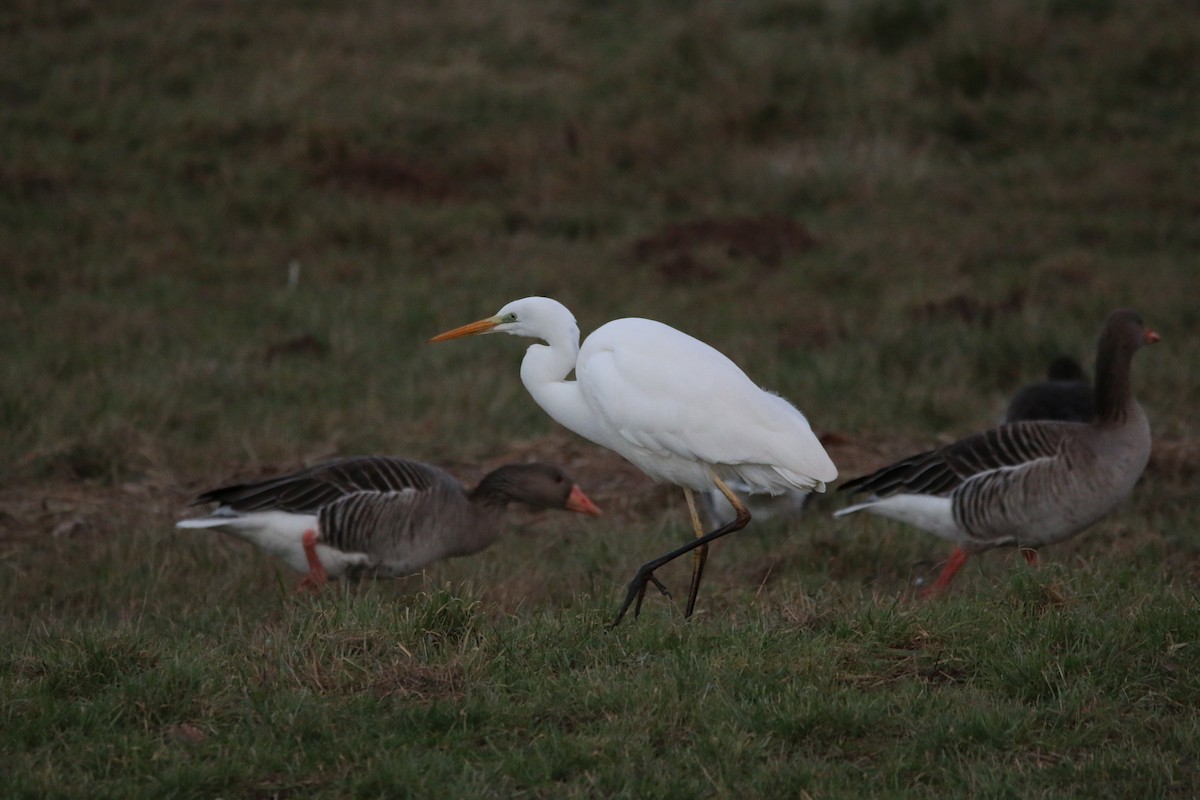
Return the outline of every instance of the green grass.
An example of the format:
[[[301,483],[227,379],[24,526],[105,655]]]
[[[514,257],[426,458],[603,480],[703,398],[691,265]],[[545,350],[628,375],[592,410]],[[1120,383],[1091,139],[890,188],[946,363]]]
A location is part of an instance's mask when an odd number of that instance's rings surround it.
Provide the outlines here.
[[[418,592],[403,599],[374,588],[313,601],[279,597],[268,611],[191,606],[185,617],[79,621],[31,630],[5,659],[5,725],[6,759],[15,797],[74,788],[89,796],[327,793],[362,796],[451,794],[580,796],[850,794],[868,787],[880,794],[1066,796],[1186,795],[1200,775],[1188,751],[1198,732],[1200,685],[1189,649],[1200,635],[1194,600],[1141,575],[1122,587],[1096,573],[1075,584],[1076,597],[1064,601],[1035,579],[1002,580],[993,598],[911,606],[888,599],[832,595],[722,610],[721,617],[687,625],[655,611],[623,630],[608,631],[609,604],[579,597],[570,607],[497,615],[460,588]]]
[[[85,3],[9,3],[0,12],[0,756],[5,792],[13,797],[572,796],[1194,796],[1200,789],[1195,761],[1200,565],[1196,399],[1200,394],[1200,39],[1183,4],[1126,0],[621,3]],[[973,559],[944,603],[917,603],[911,593],[947,555],[943,543],[878,519],[829,519],[841,498],[820,497],[802,519],[762,521],[714,548],[697,618],[684,623],[678,603],[651,596],[641,619],[605,630],[636,567],[687,537],[682,498],[555,426],[524,392],[517,375],[522,345],[505,337],[425,347],[425,338],[530,294],[550,294],[573,308],[585,333],[614,316],[653,316],[711,342],[847,443],[829,448],[846,478],[906,452],[990,425],[1010,393],[1062,351],[1090,360],[1100,322],[1116,306],[1135,306],[1164,339],[1137,357],[1134,380],[1157,437],[1151,466],[1128,502],[1085,535],[1050,550],[1038,572],[1008,552]],[[608,512],[600,521],[516,513],[514,532],[485,553],[404,580],[293,598],[293,576],[241,543],[172,530],[193,493],[228,479],[275,473],[330,454],[395,453],[445,465],[467,480],[508,457],[560,461]],[[744,233],[650,248],[671,224]],[[812,235],[811,248],[784,237],[779,219]],[[677,563],[662,578],[680,592],[690,566]],[[745,235],[749,219],[779,228]]]

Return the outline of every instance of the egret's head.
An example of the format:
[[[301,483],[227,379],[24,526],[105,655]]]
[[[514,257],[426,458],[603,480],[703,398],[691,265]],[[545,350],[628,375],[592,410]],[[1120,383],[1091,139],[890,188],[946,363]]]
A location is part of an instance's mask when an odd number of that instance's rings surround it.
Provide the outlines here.
[[[444,332],[428,340],[432,343],[478,334],[497,332],[548,340],[560,331],[572,331],[578,336],[575,320],[570,311],[558,301],[543,297],[527,297],[507,304],[493,316]]]

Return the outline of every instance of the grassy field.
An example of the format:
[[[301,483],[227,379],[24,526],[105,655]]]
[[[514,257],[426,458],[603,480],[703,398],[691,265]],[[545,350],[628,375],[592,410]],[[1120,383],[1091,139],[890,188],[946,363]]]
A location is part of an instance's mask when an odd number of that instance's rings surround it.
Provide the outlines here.
[[[617,2],[395,3],[13,1],[0,7],[0,779],[5,797],[1192,797],[1200,795],[1200,428],[1200,36],[1194,4],[1151,0]],[[712,343],[806,412],[845,478],[995,422],[1009,394],[1063,351],[1090,363],[1100,322],[1113,307],[1136,307],[1164,340],[1136,357],[1134,382],[1156,434],[1153,461],[1128,503],[1085,535],[1048,551],[1039,570],[1007,551],[974,558],[944,601],[919,602],[912,591],[948,554],[944,543],[876,518],[830,519],[843,498],[821,495],[801,518],[760,521],[714,547],[696,618],[681,619],[687,562],[662,573],[677,599],[649,597],[641,619],[606,629],[637,566],[689,537],[682,496],[557,426],[527,397],[517,374],[523,345],[505,336],[427,347],[427,337],[533,293],[562,299],[587,332],[614,316],[656,317]],[[228,480],[266,476],[335,454],[391,453],[438,463],[470,482],[496,463],[537,458],[560,462],[607,512],[600,520],[515,511],[512,532],[487,552],[400,581],[335,587],[316,597],[292,595],[295,576],[243,543],[172,528],[194,494]]]

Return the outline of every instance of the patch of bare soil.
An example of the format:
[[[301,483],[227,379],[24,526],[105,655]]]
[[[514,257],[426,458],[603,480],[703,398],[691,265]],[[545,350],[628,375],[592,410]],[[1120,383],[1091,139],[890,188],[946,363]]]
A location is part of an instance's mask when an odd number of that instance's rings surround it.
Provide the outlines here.
[[[152,529],[171,530],[174,520],[181,516],[188,499],[179,489],[164,485],[136,484],[107,485],[86,481],[74,483],[59,481],[30,483],[0,489],[0,564],[22,586],[21,593],[46,593],[59,580],[55,575],[75,575],[116,546],[120,548],[132,531]]]
[[[297,357],[321,359],[327,356],[330,349],[327,343],[311,333],[304,333],[299,335],[273,342],[267,345],[263,352],[263,361],[269,364],[281,359]]]
[[[852,332],[845,318],[829,307],[806,308],[804,314],[791,315],[785,321],[777,336],[778,347],[785,350],[809,350],[828,346],[836,342],[848,339]]]
[[[33,168],[26,165],[13,166],[0,164],[0,191],[9,192],[25,200],[32,200],[59,193],[68,189],[74,182],[74,178],[64,173]]]
[[[195,485],[181,485],[162,480],[106,485],[91,481],[53,480],[0,489],[0,543],[22,539],[71,539],[100,534],[120,526],[122,521],[152,513],[168,516],[181,515],[197,492],[220,483],[263,479],[299,468],[301,464],[263,465],[249,473],[219,475]],[[466,484],[473,485],[489,471],[506,463],[543,461],[560,465],[603,509],[608,517],[618,519],[642,519],[661,512],[679,490],[674,486],[657,483],[620,456],[562,430],[542,437],[511,442],[506,449],[476,460],[441,464]],[[931,438],[856,436],[830,432],[820,438],[844,478],[859,475],[937,444]],[[1151,469],[1194,470],[1200,465],[1200,446],[1193,442],[1157,444]],[[334,452],[313,461],[336,457]]]
[[[411,201],[437,203],[461,199],[467,196],[446,174],[430,166],[413,162],[394,156],[374,153],[362,154],[351,153],[344,147],[335,147],[331,153],[314,157],[313,171],[317,181],[351,191],[364,191],[395,196]]]
[[[149,516],[160,517],[166,524],[183,514],[197,491],[236,477],[226,476],[199,486],[185,486],[162,480],[106,485],[88,481],[50,481],[0,489],[0,556],[35,544],[50,549],[119,533]],[[442,466],[470,486],[489,471],[505,463],[543,461],[558,464],[598,503],[609,520],[642,520],[658,514],[677,500],[677,487],[656,483],[618,455],[564,431],[542,437],[511,443],[507,449],[476,461],[449,463]],[[819,437],[840,471],[839,481],[866,474],[902,458],[943,444],[933,436],[854,436],[828,431]],[[1200,439],[1169,440],[1155,439],[1147,474],[1185,483],[1200,473]],[[268,478],[301,465],[265,465],[251,474],[235,476],[240,480]],[[533,516],[553,512],[526,512]]]
[[[907,311],[909,318],[919,323],[942,320],[957,320],[970,324],[978,324],[987,328],[996,319],[1016,313],[1024,307],[1027,299],[1025,290],[1015,289],[1005,297],[994,301],[984,300],[964,293],[960,293],[941,300],[930,301],[912,306]]]
[[[719,270],[705,263],[700,251],[706,248],[718,247],[728,258],[739,260],[748,257],[769,270],[778,267],[786,255],[812,250],[819,242],[800,222],[778,215],[766,215],[760,217],[703,218],[682,223],[672,223],[652,234],[640,238],[633,244],[633,256],[638,261],[655,263],[662,278],[671,283],[687,283],[714,279],[720,275]]]
[[[1166,440],[1157,437],[1153,442],[1153,447],[1146,473],[1167,476],[1174,480],[1189,480],[1200,474],[1200,439]]]

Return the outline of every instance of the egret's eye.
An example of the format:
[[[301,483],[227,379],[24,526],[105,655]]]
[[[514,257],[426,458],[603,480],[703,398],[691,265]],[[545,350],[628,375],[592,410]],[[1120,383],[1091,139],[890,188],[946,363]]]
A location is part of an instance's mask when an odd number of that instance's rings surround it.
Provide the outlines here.
[[[513,323],[517,321],[517,315],[511,312],[504,315],[501,319],[501,324],[509,323]]]

